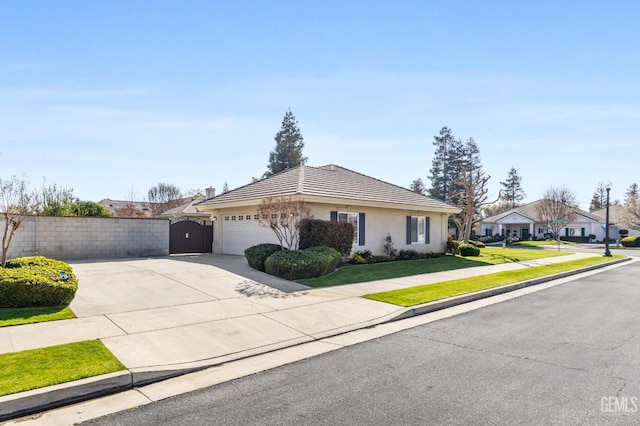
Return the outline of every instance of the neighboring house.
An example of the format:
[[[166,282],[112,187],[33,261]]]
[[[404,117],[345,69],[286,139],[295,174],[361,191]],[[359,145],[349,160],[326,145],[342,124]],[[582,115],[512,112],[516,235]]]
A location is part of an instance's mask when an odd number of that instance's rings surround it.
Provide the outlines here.
[[[206,199],[204,195],[199,194],[193,197],[189,197],[186,202],[183,203],[178,206],[158,214],[154,217],[160,218],[171,219],[172,221],[181,220],[193,220],[210,221],[211,217],[209,213],[205,212],[199,212],[194,205]]]
[[[507,237],[516,237],[520,239],[530,239],[532,236],[540,239],[546,238],[550,232],[545,223],[539,221],[536,212],[538,205],[544,200],[539,200],[484,219],[480,221],[480,235],[484,236],[503,235]],[[560,231],[560,236],[583,236],[596,235],[596,240],[602,241],[605,235],[604,224],[604,220],[594,214],[576,208],[573,221],[565,225]],[[613,232],[610,233],[611,238],[616,238]]]
[[[640,230],[637,230],[626,227],[619,224],[619,216],[623,206],[617,205],[610,205],[609,210],[610,238],[615,239],[619,239],[620,237],[619,230],[624,229],[628,231],[628,236],[635,236],[640,235]],[[591,212],[591,214],[600,218],[601,219],[603,230],[606,222],[606,208],[605,208]]]
[[[392,184],[334,165],[319,167],[299,166],[206,200],[196,205],[198,210],[210,212],[214,225],[213,253],[220,253],[242,255],[247,247],[262,243],[278,243],[273,230],[259,225],[257,210],[261,200],[267,197],[280,195],[291,196],[308,204],[315,219],[332,220],[352,223],[356,231],[352,252],[369,249],[375,254],[382,254],[386,235],[391,235],[395,249],[411,249],[421,252],[444,252],[446,243],[448,215],[461,211],[457,207]]]

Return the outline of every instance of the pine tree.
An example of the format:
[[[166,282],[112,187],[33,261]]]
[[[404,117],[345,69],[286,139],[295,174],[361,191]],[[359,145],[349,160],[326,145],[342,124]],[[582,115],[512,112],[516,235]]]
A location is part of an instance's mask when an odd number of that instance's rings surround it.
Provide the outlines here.
[[[445,126],[440,131],[438,136],[434,136],[434,146],[436,147],[430,172],[431,187],[428,192],[433,197],[445,201],[450,201],[453,192],[455,194],[454,183],[460,176],[460,163],[462,147],[462,142],[454,136],[451,130]]]
[[[410,190],[418,194],[424,195],[426,191],[426,188],[420,177],[412,182],[410,186]]]
[[[591,212],[605,208],[606,204],[606,190],[605,185],[601,182],[599,182],[591,200],[589,210]]]
[[[525,197],[526,195],[522,189],[521,184],[522,179],[519,175],[516,169],[512,166],[505,181],[501,181],[500,183],[503,187],[501,196],[502,200],[509,202],[516,208]]]
[[[625,193],[624,204],[628,204],[634,202],[638,202],[640,199],[640,190],[637,183],[632,183],[626,191]]]
[[[303,157],[302,152],[304,146],[303,137],[297,125],[298,123],[290,109],[285,114],[280,131],[275,135],[276,146],[274,151],[270,151],[268,169],[264,176],[267,177],[285,170],[306,164],[307,157]]]

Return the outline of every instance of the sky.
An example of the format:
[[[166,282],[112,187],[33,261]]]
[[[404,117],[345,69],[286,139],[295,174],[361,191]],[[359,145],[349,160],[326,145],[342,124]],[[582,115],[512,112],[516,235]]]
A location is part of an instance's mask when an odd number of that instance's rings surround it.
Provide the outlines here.
[[[637,170],[640,157],[640,53],[637,28],[640,2],[630,1],[368,1],[145,1],[70,1],[0,0],[0,179],[25,178],[35,188],[53,184],[70,188],[80,200],[145,200],[149,188],[161,182],[173,184],[185,192],[213,187],[220,193],[226,181],[230,190],[263,175],[285,112],[290,108],[304,137],[304,152],[310,166],[334,164],[407,188],[418,177],[428,186],[434,136],[446,125],[461,139],[475,138],[485,172],[490,175],[489,196],[494,199],[512,166],[520,173],[527,203],[538,200],[549,187],[568,187],[586,211],[598,183],[612,182],[611,198],[622,200],[629,184],[640,181]]]

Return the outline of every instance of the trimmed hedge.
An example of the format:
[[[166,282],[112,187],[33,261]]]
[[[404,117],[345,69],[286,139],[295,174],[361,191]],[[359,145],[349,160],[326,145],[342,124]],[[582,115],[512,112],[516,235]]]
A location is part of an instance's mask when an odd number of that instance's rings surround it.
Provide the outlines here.
[[[267,258],[276,252],[282,251],[282,247],[277,244],[264,243],[266,244],[261,244],[250,247],[245,250],[244,253],[249,265],[253,268],[263,272],[265,272],[265,267],[264,263]]]
[[[563,241],[578,243],[586,243],[590,242],[589,236],[561,236],[559,240]]]
[[[265,266],[265,271],[269,274],[288,280],[294,280],[319,277],[327,274],[335,270],[340,259],[341,255],[338,251],[330,247],[311,247],[303,250],[291,251],[279,251],[274,253],[264,262]]]
[[[640,236],[629,236],[622,238],[620,242],[624,247],[640,247]]]
[[[348,256],[352,250],[354,234],[355,230],[353,225],[347,223],[321,220],[317,219],[304,219],[300,221],[299,236],[299,247],[301,250],[312,247],[329,247],[333,248],[342,254]]]
[[[476,240],[470,240],[469,243],[470,244],[475,246],[476,247],[481,249],[486,247],[486,245],[484,242]]]
[[[459,252],[461,256],[479,256],[480,254],[480,248],[472,244],[460,244],[459,247]]]
[[[70,265],[64,262],[39,256],[31,256],[7,260],[5,268],[0,268],[0,308],[57,306],[68,305],[73,299],[77,290],[78,283]]]

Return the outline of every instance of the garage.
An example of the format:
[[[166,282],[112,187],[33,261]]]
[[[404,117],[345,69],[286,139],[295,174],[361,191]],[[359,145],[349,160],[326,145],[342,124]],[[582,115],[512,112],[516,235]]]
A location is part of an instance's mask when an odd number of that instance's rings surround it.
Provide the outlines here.
[[[223,252],[227,254],[244,255],[245,249],[254,245],[264,243],[279,243],[274,233],[271,229],[260,226],[257,214],[250,212],[239,212],[237,213],[225,213],[222,218],[221,230],[223,247]]]

